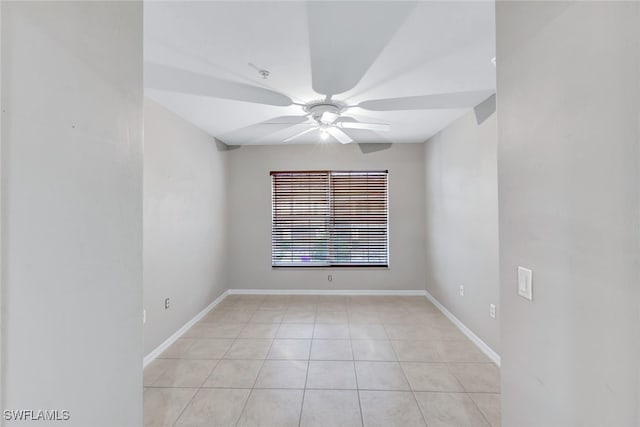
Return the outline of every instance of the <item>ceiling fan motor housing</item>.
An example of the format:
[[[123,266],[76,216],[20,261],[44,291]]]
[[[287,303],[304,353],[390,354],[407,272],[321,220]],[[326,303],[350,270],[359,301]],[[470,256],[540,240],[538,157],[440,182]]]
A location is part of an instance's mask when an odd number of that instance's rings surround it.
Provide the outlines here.
[[[311,114],[312,118],[319,123],[322,123],[322,118],[324,113],[330,113],[336,116],[336,117],[340,115],[344,109],[344,106],[338,103],[334,102],[328,102],[322,101],[309,104],[305,107],[305,111]]]

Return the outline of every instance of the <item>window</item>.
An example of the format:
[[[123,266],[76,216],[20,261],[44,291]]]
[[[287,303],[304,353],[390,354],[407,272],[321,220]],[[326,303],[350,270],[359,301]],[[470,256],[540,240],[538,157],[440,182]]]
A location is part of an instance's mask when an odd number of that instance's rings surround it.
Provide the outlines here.
[[[334,266],[388,266],[388,200],[387,171],[287,171],[283,172],[271,172],[272,186],[272,267]]]

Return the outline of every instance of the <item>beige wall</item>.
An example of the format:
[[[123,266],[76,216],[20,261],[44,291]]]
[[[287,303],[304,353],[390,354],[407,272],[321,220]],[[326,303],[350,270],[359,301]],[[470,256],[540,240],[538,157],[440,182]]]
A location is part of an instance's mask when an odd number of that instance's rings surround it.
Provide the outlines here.
[[[497,122],[495,113],[479,125],[474,112],[470,112],[427,141],[425,146],[426,180],[426,289],[473,332],[496,352],[499,352],[500,335],[498,236],[497,141]],[[496,320],[489,316],[489,304],[494,304],[498,307]],[[464,286],[466,292],[463,297],[459,295],[459,286]]]
[[[357,144],[342,145],[336,144],[317,144],[312,145],[248,146],[229,151],[229,191],[228,206],[229,228],[229,288],[270,289],[391,290],[424,289],[424,144],[393,145],[387,150],[363,154]],[[390,269],[370,268],[271,268],[271,184],[269,172],[273,170],[323,170],[327,169],[344,170],[389,169],[390,253]],[[333,282],[327,280],[327,274],[332,274]]]
[[[2,410],[68,410],[71,418],[67,422],[3,421],[5,426],[45,425],[127,427],[142,426],[142,15],[142,2],[2,2],[2,189],[2,237],[3,349]]]
[[[214,139],[150,99],[145,98],[144,206],[144,305],[146,311],[146,323],[144,327],[144,346],[146,355],[189,321],[227,289],[226,247],[226,153],[219,150]],[[164,299],[170,297],[170,308],[165,310]]]
[[[497,74],[499,146],[498,150],[502,326],[501,334],[503,422],[504,426],[638,426],[638,401],[640,247],[640,2],[497,2]],[[533,302],[516,295],[518,265],[533,269]]]

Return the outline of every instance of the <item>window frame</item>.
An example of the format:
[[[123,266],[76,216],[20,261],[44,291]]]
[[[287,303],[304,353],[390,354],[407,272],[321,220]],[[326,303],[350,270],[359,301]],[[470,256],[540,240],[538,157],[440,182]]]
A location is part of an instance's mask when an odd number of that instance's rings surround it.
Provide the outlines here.
[[[271,269],[331,269],[335,268],[366,269],[390,269],[391,263],[390,245],[391,241],[390,230],[390,216],[389,171],[385,169],[375,170],[371,169],[363,170],[329,170],[275,170],[269,172],[271,191],[271,234],[270,238],[271,242]],[[278,265],[273,263],[274,257],[274,215],[275,211],[274,200],[274,187],[273,176],[279,174],[304,174],[325,173],[329,174],[329,210],[328,219],[331,225],[329,226],[327,231],[331,233],[334,226],[333,204],[334,194],[331,185],[332,181],[331,176],[334,173],[351,173],[355,174],[372,173],[384,173],[386,186],[385,191],[385,209],[386,225],[385,232],[386,239],[385,264],[364,264],[360,263],[346,264],[332,264],[331,261],[325,264],[319,263]],[[331,234],[327,239],[330,254],[328,259],[332,259],[333,242]]]

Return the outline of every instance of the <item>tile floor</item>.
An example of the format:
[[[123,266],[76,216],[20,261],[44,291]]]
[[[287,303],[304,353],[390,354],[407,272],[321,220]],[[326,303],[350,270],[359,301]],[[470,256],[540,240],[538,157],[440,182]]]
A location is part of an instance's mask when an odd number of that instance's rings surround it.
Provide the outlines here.
[[[500,426],[499,369],[424,297],[370,296],[278,296],[230,295],[144,370],[144,425],[148,427],[165,426],[260,426],[277,427],[296,426],[382,426],[387,427],[436,426]]]

